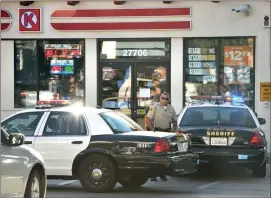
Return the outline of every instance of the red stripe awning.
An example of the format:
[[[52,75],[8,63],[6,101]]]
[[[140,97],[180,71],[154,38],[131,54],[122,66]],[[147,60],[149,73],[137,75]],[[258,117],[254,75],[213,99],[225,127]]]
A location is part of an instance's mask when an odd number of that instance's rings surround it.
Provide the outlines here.
[[[133,30],[138,29],[138,30],[169,29],[190,29],[191,25],[190,21],[168,21],[166,22],[131,22],[111,23],[51,23],[51,25],[54,29],[58,30],[67,31],[77,31],[82,30],[80,31],[87,30]]]
[[[81,17],[112,17],[119,16],[117,17],[128,16],[191,16],[191,8],[189,7],[185,7],[183,8],[164,8],[144,9],[109,9],[93,10],[89,9],[83,10],[79,9],[73,10],[58,10],[54,11],[51,15],[51,17]]]

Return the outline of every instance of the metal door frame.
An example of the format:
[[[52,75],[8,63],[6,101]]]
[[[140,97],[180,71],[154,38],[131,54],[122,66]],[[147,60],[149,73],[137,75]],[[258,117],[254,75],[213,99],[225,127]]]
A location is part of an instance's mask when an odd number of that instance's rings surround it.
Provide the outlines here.
[[[108,66],[113,65],[113,67],[120,68],[123,66],[127,67],[127,66],[131,65],[131,91],[130,95],[131,101],[130,108],[128,107],[130,109],[131,113],[131,118],[135,121],[137,121],[138,115],[137,116],[137,111],[138,107],[137,106],[138,102],[137,97],[137,68],[146,66],[146,64],[149,64],[149,66],[165,66],[167,74],[166,73],[167,79],[167,88],[169,95],[170,93],[170,87],[171,82],[170,75],[170,62],[168,61],[162,60],[164,61],[149,61],[141,62],[143,61],[137,62],[139,61],[127,62],[121,62],[123,61],[117,62],[110,62],[108,61],[99,63],[98,78],[98,101],[97,101],[99,106],[102,106],[102,100],[101,96],[102,88],[101,84],[102,80],[102,67],[104,66]]]

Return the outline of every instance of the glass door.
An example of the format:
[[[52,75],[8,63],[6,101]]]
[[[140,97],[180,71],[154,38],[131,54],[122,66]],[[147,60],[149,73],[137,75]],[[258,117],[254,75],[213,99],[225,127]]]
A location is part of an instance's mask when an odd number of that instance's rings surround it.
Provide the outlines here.
[[[155,63],[141,62],[143,63],[137,62],[135,65],[134,73],[135,73],[133,80],[134,88],[134,94],[135,96],[133,102],[133,111],[135,114],[135,119],[139,125],[145,128],[145,117],[149,109],[150,105],[155,104],[153,103],[159,102],[160,94],[163,92],[169,92],[169,85],[168,76],[169,64],[166,62]]]
[[[169,85],[168,76],[169,64],[166,62],[157,63],[159,62],[150,63],[146,62],[126,63],[122,62],[115,63],[109,62],[100,63],[100,103],[104,109],[105,108],[120,111],[129,116],[141,126],[145,129],[145,116],[147,115],[150,105],[160,101],[159,100],[160,94],[165,91],[169,92]]]
[[[133,105],[131,101],[132,95],[132,69],[133,63],[116,63],[108,62],[106,63],[100,63],[100,102],[103,108],[111,109],[114,110],[118,110],[122,112],[132,118],[131,110]]]

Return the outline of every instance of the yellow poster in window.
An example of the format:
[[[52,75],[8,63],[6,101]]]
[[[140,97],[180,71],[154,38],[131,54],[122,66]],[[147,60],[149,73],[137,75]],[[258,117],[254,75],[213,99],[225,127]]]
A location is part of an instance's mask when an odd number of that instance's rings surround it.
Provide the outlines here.
[[[261,83],[260,84],[260,101],[271,101],[271,82],[263,82]]]
[[[240,66],[249,67],[253,67],[253,47],[251,46],[225,46],[224,49],[224,66]]]

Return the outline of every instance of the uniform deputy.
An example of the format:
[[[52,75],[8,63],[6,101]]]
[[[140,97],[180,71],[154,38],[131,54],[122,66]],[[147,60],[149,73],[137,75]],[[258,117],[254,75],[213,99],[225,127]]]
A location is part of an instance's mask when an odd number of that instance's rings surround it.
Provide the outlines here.
[[[170,101],[169,95],[167,92],[163,92],[160,97],[160,102],[155,104],[151,106],[149,111],[147,115],[147,125],[150,130],[161,131],[168,132],[175,131],[177,127],[177,116],[174,108],[169,104],[169,99]]]

